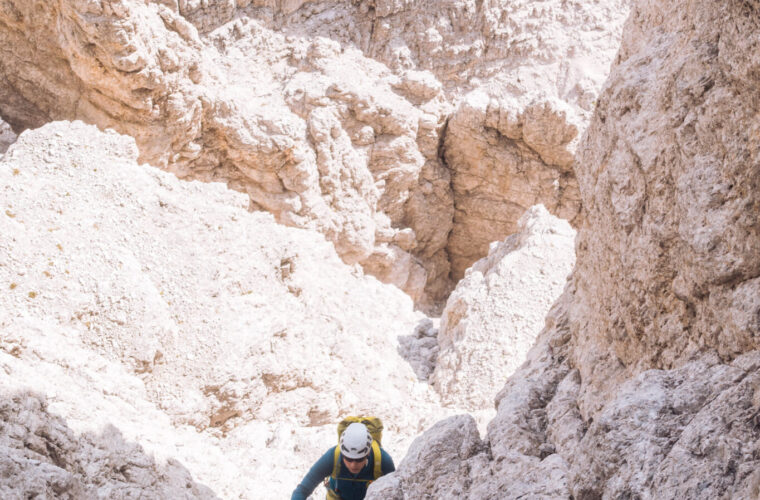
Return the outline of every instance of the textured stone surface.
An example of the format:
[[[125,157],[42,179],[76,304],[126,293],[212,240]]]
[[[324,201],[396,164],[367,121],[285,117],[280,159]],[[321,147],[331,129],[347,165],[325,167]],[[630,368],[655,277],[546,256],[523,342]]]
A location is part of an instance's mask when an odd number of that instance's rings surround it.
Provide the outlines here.
[[[0,154],[3,154],[12,143],[16,141],[16,136],[13,132],[9,125],[0,118]]]
[[[471,417],[462,416],[449,419],[438,423],[415,440],[407,456],[398,468],[396,473],[378,480],[371,488],[367,500],[427,498],[429,492],[438,492],[429,498],[473,498],[493,500],[507,498],[568,498],[570,494],[567,480],[569,465],[546,441],[547,422],[561,405],[563,414],[572,408],[565,402],[555,404],[554,411],[547,411],[547,405],[551,403],[558,385],[571,374],[566,362],[569,336],[566,314],[567,300],[569,293],[565,293],[547,317],[547,327],[537,339],[537,344],[528,354],[526,361],[509,380],[497,397],[498,413],[488,426],[488,437],[478,446],[461,446],[480,439],[466,438],[476,426]],[[436,474],[437,469],[445,470],[443,474]],[[445,460],[439,461],[439,453]]]
[[[138,490],[149,496],[174,497],[172,488],[189,474],[197,484],[187,495],[206,499],[202,485],[223,498],[251,497],[265,483],[272,498],[285,498],[315,459],[335,441],[335,423],[346,414],[375,414],[387,421],[385,445],[398,461],[415,435],[450,412],[440,408],[435,390],[420,382],[409,364],[399,353],[399,337],[410,336],[426,319],[401,291],[364,275],[360,268],[346,266],[322,235],[276,224],[270,214],[247,212],[248,198],[221,185],[181,181],[169,173],[134,163],[138,151],[132,139],[76,122],[58,122],[22,134],[0,161],[0,284],[0,389],[4,403],[31,392],[48,398],[47,411],[38,401],[31,416],[12,403],[2,422],[17,422],[31,430],[1,445],[13,449],[9,475],[0,474],[1,491],[33,491],[37,484],[53,489],[59,480],[88,493],[99,475],[115,489],[107,498],[124,498]],[[24,464],[35,457],[22,449],[28,433],[36,433],[35,418],[65,425],[65,456],[59,464],[49,452],[39,469]],[[105,429],[112,427],[126,448],[120,460],[145,455],[132,478],[127,467],[122,485],[107,472],[98,451]],[[57,446],[54,438],[44,438],[35,447]],[[22,471],[28,482],[16,484],[14,473]],[[368,376],[380,382],[367,385]]]
[[[410,497],[408,493],[413,492],[432,498],[466,498],[467,486],[462,480],[466,460],[482,452],[483,445],[474,419],[468,415],[458,415],[439,422],[429,429],[412,443],[406,456],[399,466],[399,473],[383,477],[373,483],[368,492],[367,499],[403,500]]]
[[[493,408],[494,397],[509,376],[522,364],[529,349],[534,345],[536,337],[544,326],[545,317],[553,303],[561,294],[574,263],[574,244],[575,232],[566,221],[554,217],[540,204],[528,210],[519,221],[519,230],[504,241],[492,244],[489,255],[472,266],[450,296],[442,315],[438,336],[439,352],[431,381],[448,405],[473,410]]]
[[[760,204],[757,120],[760,14],[757,2],[664,2],[649,0],[636,3],[623,35],[623,44],[574,164],[583,206],[576,248],[578,262],[563,296],[559,299],[527,360],[497,396],[498,413],[489,426],[485,453],[449,465],[471,489],[465,496],[472,498],[517,498],[521,495],[551,498],[726,498],[755,499],[760,493],[760,396],[758,269],[760,262]],[[396,481],[397,498],[422,498],[436,487],[434,477],[426,484],[408,485],[390,476],[384,484]],[[402,478],[424,470],[430,457],[406,463],[396,476]]]
[[[685,498],[726,498],[755,499],[760,492],[760,447],[760,396],[760,354],[757,350],[741,356],[729,364],[721,363],[717,355],[708,355],[672,370],[648,370],[625,382],[593,419],[583,419],[578,405],[581,386],[579,371],[568,364],[572,341],[567,310],[576,291],[569,287],[547,317],[547,326],[528,356],[497,396],[498,413],[488,426],[488,436],[474,454],[456,453],[470,424],[450,419],[439,423],[417,439],[396,473],[375,483],[367,499],[399,499],[423,498],[435,491],[432,498],[478,498],[488,499],[532,497],[541,498]],[[438,455],[446,456],[446,467],[438,464]],[[441,474],[429,473],[433,470],[443,470]]]
[[[125,441],[119,430],[111,426],[98,433],[77,434],[68,427],[64,419],[51,413],[43,397],[33,394],[5,394],[0,404],[0,478],[0,494],[4,498],[124,498],[149,497],[174,498],[217,498],[209,488],[195,482],[188,471],[176,461],[170,461],[161,466],[137,444]]]
[[[514,102],[503,102],[482,92],[473,92],[464,99],[449,121],[444,148],[444,157],[452,172],[452,185],[456,210],[448,247],[454,280],[462,278],[466,269],[477,259],[482,257],[495,236],[502,238],[517,231],[519,219],[529,206],[543,203],[551,212],[576,224],[579,222],[580,198],[575,177],[570,167],[573,159],[571,143],[576,137],[579,128],[569,123],[565,112],[555,109],[548,103],[533,103],[523,110]]]
[[[756,498],[760,490],[760,476],[757,472],[760,465],[760,450],[758,446],[760,405],[760,354],[756,351],[727,364],[718,363],[716,357],[689,363],[679,369],[646,371],[623,385],[612,402],[606,405],[590,426],[575,453],[576,459],[572,465],[573,491],[575,498],[586,498],[638,496],[642,498]]]
[[[281,498],[334,438],[333,421],[345,413],[374,412],[388,421],[387,445],[398,459],[412,437],[423,430],[396,473],[374,483],[369,498],[757,498],[760,494],[760,372],[758,90],[760,7],[755,1],[636,2],[606,89],[595,102],[600,62],[614,50],[615,28],[599,29],[626,9],[613,3],[376,1],[355,3],[283,1],[52,2],[8,0],[0,4],[0,111],[16,129],[68,114],[134,134],[142,155],[185,177],[225,181],[246,196],[212,185],[180,182],[169,174],[134,165],[138,150],[132,141],[79,124],[56,124],[20,137],[0,162],[3,211],[0,218],[0,357],[2,494],[87,495],[98,480],[104,497],[175,496],[185,480],[189,496],[237,498],[262,491]],[[344,264],[357,263],[421,301],[448,286],[430,277],[448,275],[450,252],[455,275],[478,257],[463,245],[458,222],[477,229],[477,207],[503,229],[513,214],[499,203],[513,187],[521,195],[505,207],[543,200],[552,210],[578,211],[568,164],[575,170],[581,203],[576,268],[525,360],[496,396],[497,414],[481,439],[474,419],[463,415],[431,425],[447,415],[430,386],[436,324],[414,310],[411,299]],[[246,212],[247,206],[269,210],[282,222],[319,231],[328,238],[276,224],[269,214]],[[579,143],[586,117],[593,110],[591,125]],[[573,25],[571,38],[551,30]],[[367,372],[382,382],[366,388]]]
[[[8,48],[0,59],[0,111],[17,131],[56,119],[79,119],[134,136],[143,160],[167,168],[182,177],[223,182],[249,195],[252,208],[272,212],[280,223],[321,231],[334,245],[343,259],[404,290],[421,306],[435,306],[452,290],[450,254],[455,255],[454,280],[459,278],[467,266],[487,253],[487,243],[507,237],[524,209],[539,201],[562,217],[575,217],[577,201],[567,164],[573,156],[575,131],[583,128],[618,42],[620,27],[627,10],[622,0],[593,4],[574,1],[517,2],[425,1],[182,0],[89,2],[78,0],[57,2],[9,0],[0,5],[0,46]],[[506,137],[491,113],[461,124],[471,108],[458,106],[464,95],[477,88],[514,114]],[[460,181],[473,175],[478,154],[494,173],[503,173],[509,179],[491,186],[489,177],[471,190]],[[495,154],[481,152],[484,143],[500,142]],[[447,123],[452,123],[452,140],[446,140]],[[466,146],[471,133],[476,152]]]
[[[588,223],[579,231],[577,276],[581,294],[574,329],[577,342],[574,357],[589,392],[584,398],[584,413],[592,414],[598,400],[604,400],[606,383],[615,388],[618,379],[651,368],[669,369],[678,366],[697,352],[715,351],[725,362],[746,351],[760,348],[760,252],[760,171],[756,74],[760,64],[757,35],[760,25],[756,9],[746,2],[730,2],[724,9],[707,2],[661,4],[643,1],[631,17],[618,62],[601,97],[576,167]],[[608,367],[599,371],[599,362]]]

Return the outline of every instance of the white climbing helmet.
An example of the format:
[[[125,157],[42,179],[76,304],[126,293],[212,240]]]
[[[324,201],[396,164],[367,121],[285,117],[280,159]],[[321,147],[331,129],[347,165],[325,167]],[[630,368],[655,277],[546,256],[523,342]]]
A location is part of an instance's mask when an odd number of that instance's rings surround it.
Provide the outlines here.
[[[340,443],[340,450],[342,455],[347,458],[354,459],[360,459],[365,457],[370,453],[372,442],[372,438],[366,426],[361,423],[352,423],[346,428],[341,436]]]

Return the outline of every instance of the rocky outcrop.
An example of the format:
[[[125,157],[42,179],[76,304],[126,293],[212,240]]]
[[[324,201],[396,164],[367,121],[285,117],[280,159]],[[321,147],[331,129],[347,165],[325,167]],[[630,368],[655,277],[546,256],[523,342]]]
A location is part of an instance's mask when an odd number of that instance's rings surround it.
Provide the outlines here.
[[[16,137],[9,125],[0,118],[0,154],[3,154],[14,141],[15,143]]]
[[[0,493],[3,498],[128,498],[146,496],[169,498],[217,498],[209,488],[195,482],[189,472],[178,461],[169,461],[162,467],[138,445],[125,441],[118,429],[109,426],[100,433],[86,433],[80,436],[69,428],[64,419],[50,412],[45,398],[37,394],[5,394],[0,403],[0,469],[3,479],[13,478],[13,482],[0,481]]]
[[[516,106],[515,102],[502,102],[481,92],[475,92],[466,97],[449,121],[445,142],[444,156],[452,171],[452,187],[456,210],[448,247],[453,279],[461,279],[466,269],[485,253],[495,236],[502,238],[518,231],[518,221],[527,208],[536,204],[543,204],[554,214],[577,224],[580,216],[580,194],[571,166],[573,157],[571,145],[578,134],[578,127],[569,123],[565,112],[553,109],[549,103],[531,104],[527,109],[509,109]]]
[[[474,4],[463,0],[400,2],[225,0],[55,2],[8,0],[0,8],[0,45],[7,48],[0,62],[0,111],[17,132],[53,119],[80,119],[136,137],[142,161],[162,166],[184,178],[219,181],[248,194],[251,208],[272,212],[280,223],[319,231],[332,241],[345,263],[359,263],[371,274],[406,291],[418,304],[433,306],[447,295],[465,267],[486,254],[488,242],[506,238],[524,209],[539,201],[563,217],[575,216],[578,203],[567,164],[573,153],[574,130],[584,128],[594,98],[616,48],[620,24],[626,13],[622,0],[598,5],[554,0],[537,9],[530,1]],[[480,146],[500,137],[502,153],[487,154],[488,169],[510,178],[493,189],[488,179],[470,190],[465,179],[476,175],[472,149],[462,142],[462,133],[472,133]],[[484,116],[469,120],[468,106],[458,107],[463,96],[475,88],[516,113],[506,132]],[[538,178],[542,181],[526,195],[518,187]],[[470,243],[464,227],[478,228]]]
[[[497,417],[490,423],[482,454],[454,457],[448,467],[468,489],[457,496],[471,498],[517,498],[522,495],[557,498],[757,498],[760,492],[759,456],[760,323],[757,287],[760,252],[758,169],[757,98],[759,7],[755,2],[662,2],[638,1],[627,24],[621,49],[574,164],[583,206],[576,247],[577,263],[568,287],[555,306],[525,364],[509,380],[497,397]],[[432,456],[405,462],[396,475],[376,482],[371,499],[384,487],[398,498],[420,498],[437,487],[437,476],[422,484],[406,481],[431,465]],[[420,443],[446,441],[439,430],[418,438]],[[462,441],[452,429],[450,439]]]
[[[668,369],[678,367],[697,353],[715,351],[724,362],[760,346],[760,227],[756,216],[760,208],[760,169],[756,131],[757,93],[752,83],[760,63],[753,45],[760,26],[756,9],[746,2],[731,2],[724,11],[707,2],[668,4],[666,8],[655,2],[644,2],[631,17],[618,62],[597,107],[576,170],[584,198],[587,225],[579,232],[577,277],[581,294],[574,329],[578,343],[573,356],[584,377],[584,413],[591,414],[606,397],[603,388],[611,388],[627,377],[649,368]],[[663,14],[653,14],[659,8],[665,8]]]
[[[579,370],[571,366],[572,337],[567,312],[576,290],[568,288],[547,318],[547,327],[526,359],[496,397],[498,413],[488,426],[488,435],[481,444],[477,438],[464,438],[476,426],[471,417],[443,420],[417,438],[395,474],[381,478],[371,487],[367,499],[423,498],[435,491],[442,497],[493,499],[535,496],[542,498],[618,498],[636,495],[646,498],[725,498],[754,499],[760,492],[757,440],[760,405],[756,389],[760,383],[760,352],[752,351],[726,364],[716,356],[708,355],[673,370],[648,370],[625,382],[594,418],[583,418],[579,405],[582,383]]]
[[[584,429],[571,425],[580,420],[572,397],[577,389],[577,373],[569,369],[567,362],[569,334],[567,316],[568,297],[572,295],[566,290],[547,318],[547,327],[537,339],[525,362],[509,380],[496,397],[498,413],[488,425],[487,439],[480,441],[473,417],[460,416],[439,422],[415,440],[396,473],[381,478],[370,487],[366,498],[370,500],[389,499],[424,498],[433,492],[432,498],[466,498],[490,500],[526,497],[549,498],[568,498],[570,494],[568,478],[569,468],[567,460],[547,442],[548,426],[561,429],[561,436],[553,436],[552,441],[561,441],[573,450]],[[438,475],[437,470],[446,471]]]
[[[450,296],[442,315],[438,337],[439,352],[431,382],[448,405],[471,410],[491,409],[494,397],[505,381],[522,363],[544,325],[545,318],[551,306],[560,295],[574,264],[574,246],[575,232],[566,221],[554,217],[540,204],[528,210],[519,221],[519,231],[502,242],[492,244],[489,255],[472,266]]]
[[[426,432],[423,438],[416,439],[412,444],[407,455],[401,463],[399,473],[383,477],[373,483],[370,494],[371,498],[381,498],[389,500],[403,500],[407,491],[423,492],[429,498],[465,498],[468,484],[462,482],[463,476],[468,472],[461,467],[466,467],[466,460],[482,452],[484,447],[479,435],[475,421],[470,415],[458,415],[437,423]],[[425,467],[416,467],[424,461]]]
[[[14,473],[0,475],[0,491],[46,491],[62,481],[87,493],[100,473],[109,486],[121,472],[104,469],[110,448],[98,455],[99,442],[117,434],[127,449],[113,466],[123,469],[123,484],[115,484],[111,498],[121,498],[144,485],[157,496],[174,498],[171,487],[192,474],[190,496],[208,498],[200,484],[222,498],[251,497],[266,483],[269,497],[286,498],[301,475],[335,440],[335,423],[346,414],[372,413],[386,420],[385,446],[398,460],[415,434],[450,412],[440,407],[436,393],[420,381],[401,354],[399,337],[412,335],[427,320],[401,291],[364,275],[360,267],[347,267],[322,235],[277,224],[269,213],[247,212],[248,198],[217,183],[183,182],[167,172],[136,164],[137,150],[133,139],[77,122],[58,122],[23,133],[0,161],[0,281],[4,288],[0,296],[0,398],[7,402],[20,394],[34,393],[48,398],[47,410],[38,401],[32,414],[13,403],[0,424],[26,428],[2,434],[13,458],[0,464],[26,476],[29,482],[17,483]],[[45,443],[58,450],[57,429],[64,425],[59,463]],[[36,417],[54,426],[49,433]],[[55,465],[34,467],[33,459]]]
[[[757,438],[760,421],[760,353],[755,351],[739,357],[730,363],[720,363],[717,357],[706,357],[672,370],[649,370],[626,382],[619,390],[614,399],[598,413],[575,450],[576,458],[572,463],[571,482],[575,498],[620,497],[633,494],[662,498],[726,498],[753,499],[760,495],[760,475]]]

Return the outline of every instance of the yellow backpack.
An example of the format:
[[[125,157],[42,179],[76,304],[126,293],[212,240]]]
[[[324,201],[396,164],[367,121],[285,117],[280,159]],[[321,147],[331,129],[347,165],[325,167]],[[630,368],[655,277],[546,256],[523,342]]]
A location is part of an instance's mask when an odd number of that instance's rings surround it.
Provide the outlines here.
[[[373,478],[374,481],[382,475],[381,460],[381,452],[380,448],[382,437],[383,425],[381,419],[376,417],[360,416],[350,416],[343,419],[338,425],[338,446],[336,446],[334,454],[334,464],[332,473],[330,477],[334,480],[337,480],[340,469],[340,438],[344,430],[352,423],[361,423],[365,425],[373,439],[372,446],[372,452],[374,457]],[[328,498],[337,498],[332,491],[328,489]],[[371,483],[372,480],[359,480]]]

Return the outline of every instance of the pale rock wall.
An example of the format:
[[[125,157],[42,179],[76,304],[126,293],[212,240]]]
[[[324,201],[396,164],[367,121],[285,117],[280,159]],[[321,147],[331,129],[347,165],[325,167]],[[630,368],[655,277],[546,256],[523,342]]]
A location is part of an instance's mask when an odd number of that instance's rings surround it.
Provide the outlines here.
[[[515,103],[500,102],[484,92],[476,91],[467,95],[448,122],[443,155],[452,172],[452,186],[455,202],[454,222],[448,245],[453,279],[460,279],[475,259],[480,258],[496,236],[502,238],[518,231],[518,221],[527,208],[536,204],[543,204],[553,213],[577,225],[580,217],[580,195],[572,168],[573,155],[569,146],[578,133],[578,127],[569,123],[565,112],[555,109],[547,102],[533,104],[524,109],[510,109]]]
[[[0,161],[0,282],[4,288],[0,296],[0,392],[9,405],[2,425],[20,426],[0,442],[11,454],[12,470],[22,471],[29,481],[18,484],[12,475],[0,475],[0,491],[18,494],[42,491],[64,481],[66,491],[91,491],[101,472],[117,499],[144,487],[158,496],[174,497],[174,484],[192,474],[190,496],[207,498],[205,487],[221,498],[255,497],[264,483],[271,498],[285,498],[312,463],[336,440],[335,423],[346,414],[375,414],[386,420],[386,446],[398,461],[414,436],[446,414],[432,388],[420,382],[407,361],[399,354],[400,340],[428,321],[401,291],[364,275],[361,268],[346,266],[322,235],[277,224],[270,214],[247,212],[248,198],[217,183],[183,182],[167,172],[135,164],[138,152],[133,139],[77,122],[58,122],[22,134]],[[136,464],[123,466],[121,485],[97,450],[102,440],[108,455],[119,454],[109,446],[127,447],[120,460],[135,456]],[[34,408],[27,413],[20,408],[31,392]],[[46,451],[48,445],[61,451],[61,461]],[[52,466],[31,467],[34,457]]]
[[[301,1],[185,0],[88,2],[73,0],[57,2],[9,0],[0,7],[0,46],[8,48],[0,59],[0,111],[17,131],[55,119],[80,119],[136,137],[142,159],[189,178],[224,182],[250,196],[251,208],[269,211],[284,223],[325,233],[346,263],[360,263],[367,271],[407,292],[418,304],[431,306],[442,300],[452,288],[450,254],[456,255],[453,277],[457,280],[465,267],[487,253],[487,242],[505,238],[524,209],[540,201],[560,216],[571,217],[578,210],[573,185],[565,166],[573,151],[572,130],[582,129],[617,45],[620,25],[627,10],[622,0],[591,5],[581,2],[524,2],[417,1],[305,2]],[[536,152],[522,164],[514,149],[495,155],[494,171],[509,171],[513,188],[539,177],[546,181],[527,194],[480,186],[474,196],[451,176],[473,169],[459,140],[444,141],[449,119],[463,95],[477,88],[516,113],[514,127],[522,127],[520,143]],[[479,212],[468,208],[468,199],[479,196],[482,204],[493,198],[511,200]],[[486,119],[472,131],[480,144],[494,134]],[[462,225],[481,228],[468,247]],[[494,208],[499,224],[482,224]]]
[[[4,478],[13,478],[12,482],[0,481],[0,494],[5,499],[24,498],[125,498],[146,497],[188,499],[195,498],[218,498],[209,488],[194,481],[190,473],[176,460],[160,465],[137,444],[126,441],[118,429],[110,425],[98,433],[88,432],[80,434],[71,430],[64,419],[50,412],[45,398],[39,395],[18,392],[5,394],[0,404],[0,468]]]
[[[430,467],[435,457],[419,455],[403,464],[395,475],[376,481],[368,498],[423,498],[441,482],[469,487],[455,496],[466,498],[516,498],[520,495],[587,500],[605,498],[711,498],[752,499],[760,497],[760,330],[757,285],[760,260],[758,135],[757,131],[760,13],[757,2],[664,2],[649,0],[636,3],[625,30],[620,52],[574,163],[584,209],[576,246],[577,264],[567,288],[547,318],[547,325],[522,365],[497,396],[497,417],[490,423],[484,451],[471,456],[450,454],[447,477],[427,476],[423,484],[412,479]],[[465,441],[452,429],[444,436],[439,429],[420,436],[414,448],[451,439],[450,449]]]
[[[760,25],[757,9],[747,2],[733,1],[721,8],[708,2],[670,3],[642,2],[630,20],[618,63],[599,102],[576,167],[588,224],[579,232],[577,278],[580,291],[573,329],[577,342],[573,357],[584,378],[583,414],[591,416],[606,397],[603,389],[648,368],[672,369],[704,351],[716,352],[725,363],[760,346],[760,191],[760,130],[756,120],[760,91],[755,85],[760,64],[757,35]]]
[[[0,5],[0,40],[5,51],[0,61],[0,71],[3,76],[0,88],[3,116],[17,131],[41,125],[52,119],[77,117],[104,127],[113,127],[135,138],[140,145],[142,157],[158,164],[166,164],[192,152],[191,139],[199,133],[202,108],[200,97],[202,89],[195,86],[202,76],[200,53],[201,43],[194,28],[160,4],[149,6],[132,0],[101,2],[77,1],[51,2],[14,0]]]
[[[664,499],[699,498],[754,499],[760,495],[760,479],[758,453],[758,429],[760,425],[760,353],[755,350],[723,364],[716,355],[708,355],[673,370],[648,370],[626,381],[593,419],[583,418],[579,405],[582,382],[580,371],[569,364],[573,341],[567,312],[577,291],[570,285],[547,318],[547,327],[539,336],[525,363],[517,370],[497,396],[497,416],[488,424],[488,434],[481,444],[473,435],[477,431],[475,421],[469,416],[441,421],[417,438],[395,473],[377,480],[368,491],[367,500],[426,498],[516,499],[525,497],[594,499],[635,497]]]
[[[310,4],[281,22],[275,15],[272,22],[277,29],[295,35],[304,31],[344,42],[347,38],[368,57],[382,62],[403,80],[395,89],[414,103],[424,102],[439,88],[448,106],[437,109],[429,103],[422,108],[445,119],[446,126],[439,132],[439,159],[426,156],[430,164],[441,160],[449,173],[455,218],[444,230],[449,233],[445,248],[451,267],[451,278],[455,282],[462,278],[466,268],[487,254],[490,241],[501,240],[516,231],[518,219],[528,207],[541,202],[556,215],[577,223],[581,200],[570,165],[579,139],[594,108],[596,98],[618,46],[622,25],[628,13],[628,2],[504,1],[475,2],[456,0],[357,1],[360,15],[321,4]],[[423,94],[408,95],[426,81],[435,82]],[[419,236],[423,226],[411,217],[411,226]],[[423,190],[431,178],[424,170],[420,184]]]
[[[8,148],[16,139],[16,135],[8,124],[0,118],[0,155],[4,154]]]
[[[533,346],[551,306],[561,294],[575,261],[574,248],[575,232],[567,221],[554,217],[540,204],[529,209],[520,219],[517,232],[502,242],[493,243],[487,257],[478,261],[470,268],[449,297],[442,315],[438,336],[439,352],[431,382],[441,395],[446,404],[470,410],[491,409],[496,394],[510,375],[522,364],[529,349]]]
[[[581,429],[574,425],[578,409],[570,397],[555,397],[558,385],[570,385],[565,391],[573,395],[573,384],[564,382],[565,378],[573,381],[573,374],[566,363],[569,335],[567,320],[568,297],[572,295],[566,291],[555,305],[547,318],[547,327],[539,336],[524,363],[507,382],[496,398],[498,413],[488,426],[488,433],[485,440],[478,437],[475,419],[466,415],[454,417],[437,423],[413,442],[406,457],[398,467],[396,473],[382,477],[371,486],[366,500],[428,498],[460,498],[489,500],[525,498],[569,498],[569,463],[547,440],[547,426],[560,427],[562,442],[575,449]],[[439,468],[444,474],[435,473]]]

